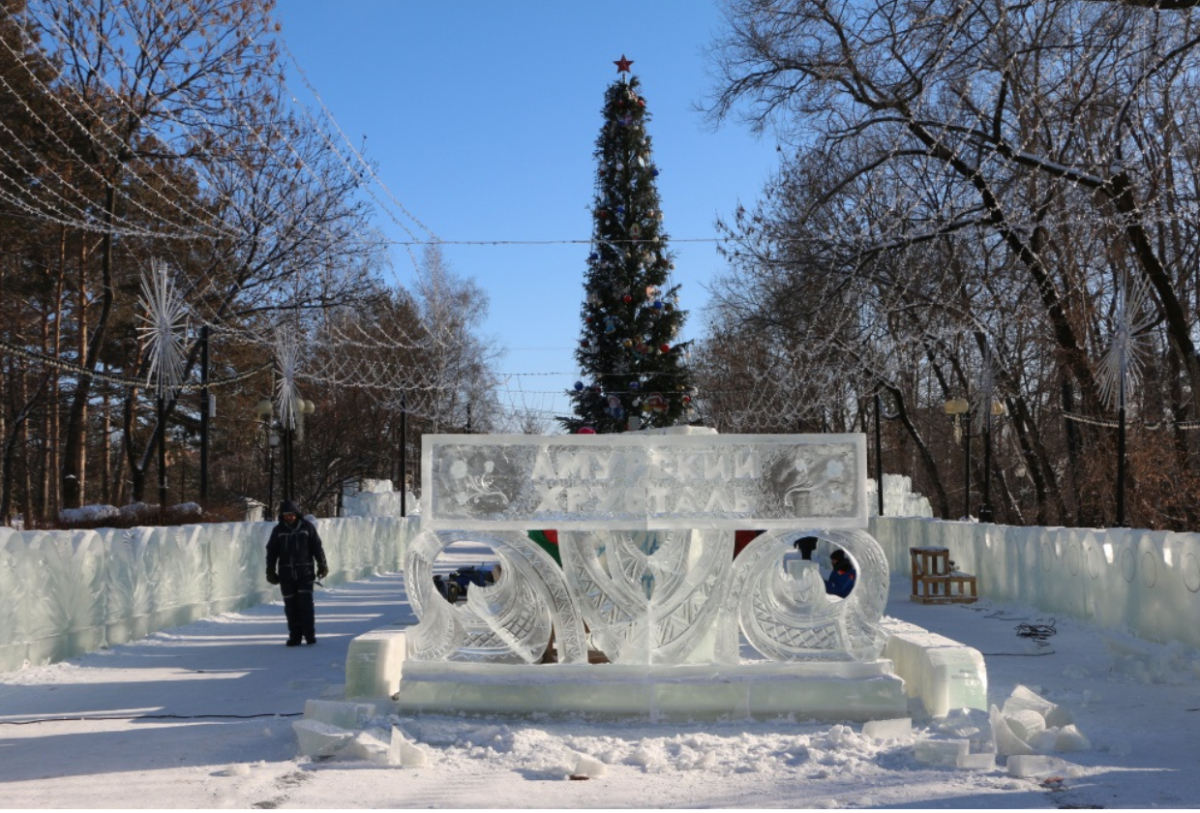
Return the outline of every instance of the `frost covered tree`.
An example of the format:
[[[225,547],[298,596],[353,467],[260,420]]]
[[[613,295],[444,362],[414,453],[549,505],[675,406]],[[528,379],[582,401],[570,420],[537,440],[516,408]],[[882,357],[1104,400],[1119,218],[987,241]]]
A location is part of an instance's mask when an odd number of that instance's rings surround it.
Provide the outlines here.
[[[1199,481],[1200,362],[1195,331],[1200,295],[1195,258],[1197,154],[1188,133],[1196,128],[1197,17],[1186,10],[1164,14],[1136,3],[1053,1],[1031,5],[975,0],[934,0],[915,4],[732,0],[726,4],[727,25],[714,50],[719,82],[710,112],[720,121],[738,111],[756,128],[778,136],[783,164],[759,204],[729,222],[731,272],[717,285],[722,335],[751,334],[814,381],[838,383],[791,403],[779,397],[755,411],[725,397],[724,418],[743,431],[785,417],[835,418],[851,403],[850,425],[862,427],[875,391],[886,393],[899,419],[892,427],[894,458],[931,498],[991,479],[1003,521],[1097,525],[1113,521],[1116,434],[1100,386],[1101,353],[1114,329],[1120,289],[1130,281],[1148,288],[1147,382],[1137,393],[1141,435],[1132,449],[1133,520],[1149,527],[1188,527],[1200,518],[1189,495]],[[976,453],[967,473],[962,452],[946,442],[945,400],[976,397],[986,379],[1005,409],[990,472]],[[763,369],[742,388],[769,393],[776,380],[771,369]],[[721,369],[737,369],[730,359],[712,356]]]
[[[686,342],[676,342],[687,314],[678,308],[678,287],[668,283],[673,264],[662,225],[663,216],[655,178],[659,175],[646,126],[650,118],[637,76],[624,77],[633,61],[623,58],[616,62],[621,77],[607,88],[602,114],[603,122],[596,149],[596,190],[593,205],[593,249],[588,259],[581,343],[575,354],[584,376],[569,394],[576,415],[559,419],[563,426],[573,432],[587,426],[600,433],[621,432],[628,428],[671,426],[688,413],[691,399]]]

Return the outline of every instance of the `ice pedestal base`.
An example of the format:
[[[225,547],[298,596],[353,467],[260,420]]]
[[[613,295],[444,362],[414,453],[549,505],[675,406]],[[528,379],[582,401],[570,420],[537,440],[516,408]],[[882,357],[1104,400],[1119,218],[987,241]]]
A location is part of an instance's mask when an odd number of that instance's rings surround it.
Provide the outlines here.
[[[906,714],[907,703],[903,680],[893,674],[892,661],[820,663],[753,663],[730,666],[685,664],[656,666],[563,664],[553,665],[495,665],[406,661],[397,701],[400,712],[575,715],[597,717],[633,717],[664,721],[766,718],[792,715],[796,720],[855,721],[895,718]]]

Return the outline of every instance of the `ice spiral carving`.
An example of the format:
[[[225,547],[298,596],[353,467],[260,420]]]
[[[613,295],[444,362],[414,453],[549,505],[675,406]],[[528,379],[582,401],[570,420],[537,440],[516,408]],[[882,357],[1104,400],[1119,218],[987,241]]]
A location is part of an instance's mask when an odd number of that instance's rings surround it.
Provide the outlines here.
[[[404,567],[409,600],[421,621],[409,634],[409,657],[418,660],[443,660],[488,663],[534,663],[541,659],[549,643],[552,630],[556,632],[561,662],[587,662],[582,617],[569,597],[564,576],[552,558],[521,533],[508,532],[459,534],[452,532],[424,531],[413,540],[406,554]],[[444,602],[433,586],[433,565],[439,553],[454,542],[470,540],[490,544],[503,565],[504,574],[493,586],[475,587],[469,592],[465,607]]]
[[[845,600],[829,598],[815,562],[801,563],[799,579],[786,573],[780,563],[797,533],[773,532],[756,539],[739,555],[724,603],[716,659],[726,662],[737,662],[738,626],[753,647],[774,661],[822,660],[875,660],[886,642],[886,634],[879,625],[886,604],[889,570],[881,546],[863,531],[823,531],[815,535],[846,551],[857,566],[856,587]]]

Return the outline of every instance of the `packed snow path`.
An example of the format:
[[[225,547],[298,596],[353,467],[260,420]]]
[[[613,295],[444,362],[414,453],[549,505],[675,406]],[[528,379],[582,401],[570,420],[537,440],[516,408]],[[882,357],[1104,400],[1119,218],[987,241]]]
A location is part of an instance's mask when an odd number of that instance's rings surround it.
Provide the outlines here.
[[[399,574],[318,591],[318,645],[286,649],[282,608],[278,603],[209,619],[72,661],[0,676],[0,773],[5,807],[170,807],[301,808],[352,807],[542,808],[575,807],[995,807],[1010,808],[1186,806],[1200,799],[1194,714],[1200,712],[1200,662],[1192,652],[1112,634],[1060,617],[1046,648],[1016,634],[1016,625],[1050,622],[1032,610],[983,602],[970,606],[924,606],[908,602],[908,580],[895,578],[888,614],[974,646],[987,655],[990,700],[1000,706],[1018,683],[1069,709],[1093,748],[1060,755],[1078,768],[1051,779],[1012,778],[1003,768],[985,771],[930,767],[914,757],[914,741],[963,734],[916,719],[913,738],[879,741],[862,736],[860,727],[785,721],[676,726],[629,723],[441,717],[401,718],[398,725],[430,756],[428,767],[399,769],[362,762],[298,758],[291,723],[306,701],[342,684],[348,643],[354,636],[393,621],[414,622]],[[582,763],[594,777],[588,781],[564,781]],[[457,554],[464,563],[478,563],[476,555]]]

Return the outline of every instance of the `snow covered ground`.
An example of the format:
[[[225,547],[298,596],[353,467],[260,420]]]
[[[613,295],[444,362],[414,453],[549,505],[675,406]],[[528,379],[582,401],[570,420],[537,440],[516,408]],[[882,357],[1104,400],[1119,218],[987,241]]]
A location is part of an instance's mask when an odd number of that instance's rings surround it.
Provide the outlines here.
[[[923,606],[908,602],[908,580],[894,579],[888,614],[974,646],[987,656],[990,701],[999,706],[1022,684],[1070,711],[1092,748],[1058,755],[1070,762],[1051,778],[1013,778],[1004,769],[976,770],[931,767],[913,753],[918,743],[969,735],[981,715],[940,724],[916,720],[912,737],[882,741],[864,737],[861,726],[789,721],[692,725],[445,717],[399,718],[398,727],[430,757],[423,768],[390,768],[363,762],[298,758],[292,725],[307,701],[342,684],[347,644],[354,636],[394,620],[416,621],[404,599],[403,576],[387,575],[318,592],[318,645],[288,649],[280,604],[223,615],[59,664],[0,675],[0,805],[15,808],[77,807],[250,808],[439,807],[443,808],[676,807],[1180,807],[1200,804],[1196,714],[1200,714],[1200,656],[1183,648],[1152,644],[1060,617],[1046,648],[1016,634],[1017,624],[1050,624],[1050,619],[1023,607],[980,602],[971,606]],[[477,553],[446,556],[447,564],[480,562]],[[592,774],[588,781],[568,781],[571,771]]]

